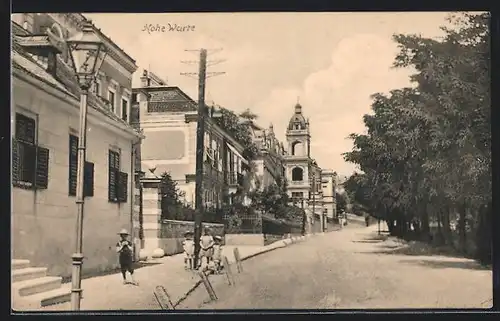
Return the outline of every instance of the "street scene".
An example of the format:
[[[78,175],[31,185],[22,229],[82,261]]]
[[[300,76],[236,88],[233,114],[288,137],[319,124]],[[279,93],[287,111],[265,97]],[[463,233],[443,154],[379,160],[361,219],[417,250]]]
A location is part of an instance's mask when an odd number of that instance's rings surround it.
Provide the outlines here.
[[[110,13],[12,13],[12,143],[11,307],[16,312],[250,309],[438,309],[491,308],[493,304],[490,73],[490,14],[478,12],[240,13],[186,13],[142,14]]]

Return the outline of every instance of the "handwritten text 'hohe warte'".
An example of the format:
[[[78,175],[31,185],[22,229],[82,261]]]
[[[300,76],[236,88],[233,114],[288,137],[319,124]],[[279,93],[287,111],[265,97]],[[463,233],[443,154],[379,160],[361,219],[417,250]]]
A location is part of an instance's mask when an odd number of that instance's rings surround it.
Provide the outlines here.
[[[174,32],[184,32],[195,31],[195,26],[193,25],[182,25],[167,23],[166,25],[158,24],[146,24],[142,30],[144,32],[148,32],[149,34],[157,32],[157,33]]]

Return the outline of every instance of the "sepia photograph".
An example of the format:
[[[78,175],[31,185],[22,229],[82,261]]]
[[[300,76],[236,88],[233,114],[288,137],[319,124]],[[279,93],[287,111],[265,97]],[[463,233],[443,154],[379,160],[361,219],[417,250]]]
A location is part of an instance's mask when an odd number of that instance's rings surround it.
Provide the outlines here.
[[[316,309],[330,311],[393,309],[490,309],[493,305],[490,14],[486,12],[405,12],[46,13],[11,13],[11,143],[12,150],[11,279],[11,308],[13,312],[100,311],[223,310]]]

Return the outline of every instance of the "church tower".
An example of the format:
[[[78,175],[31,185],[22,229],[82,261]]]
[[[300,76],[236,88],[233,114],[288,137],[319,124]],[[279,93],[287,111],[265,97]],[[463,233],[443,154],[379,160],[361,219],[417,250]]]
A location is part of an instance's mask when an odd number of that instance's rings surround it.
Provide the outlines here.
[[[308,200],[310,196],[311,186],[311,167],[312,161],[310,153],[310,142],[311,138],[310,133],[309,122],[304,116],[302,112],[302,107],[298,102],[294,108],[294,112],[289,122],[286,133],[287,149],[287,153],[285,158],[286,170],[285,172],[288,185],[288,190],[289,196],[297,201],[301,199]]]

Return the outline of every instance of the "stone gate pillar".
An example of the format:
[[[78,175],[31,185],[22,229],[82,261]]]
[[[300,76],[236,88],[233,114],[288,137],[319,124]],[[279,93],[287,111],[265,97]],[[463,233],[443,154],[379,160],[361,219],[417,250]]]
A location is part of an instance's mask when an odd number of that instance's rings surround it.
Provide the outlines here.
[[[144,246],[141,252],[149,258],[154,256],[161,257],[160,252],[163,252],[160,241],[161,237],[161,199],[160,186],[161,178],[148,176],[150,177],[141,178],[142,194],[142,212],[143,222]]]

